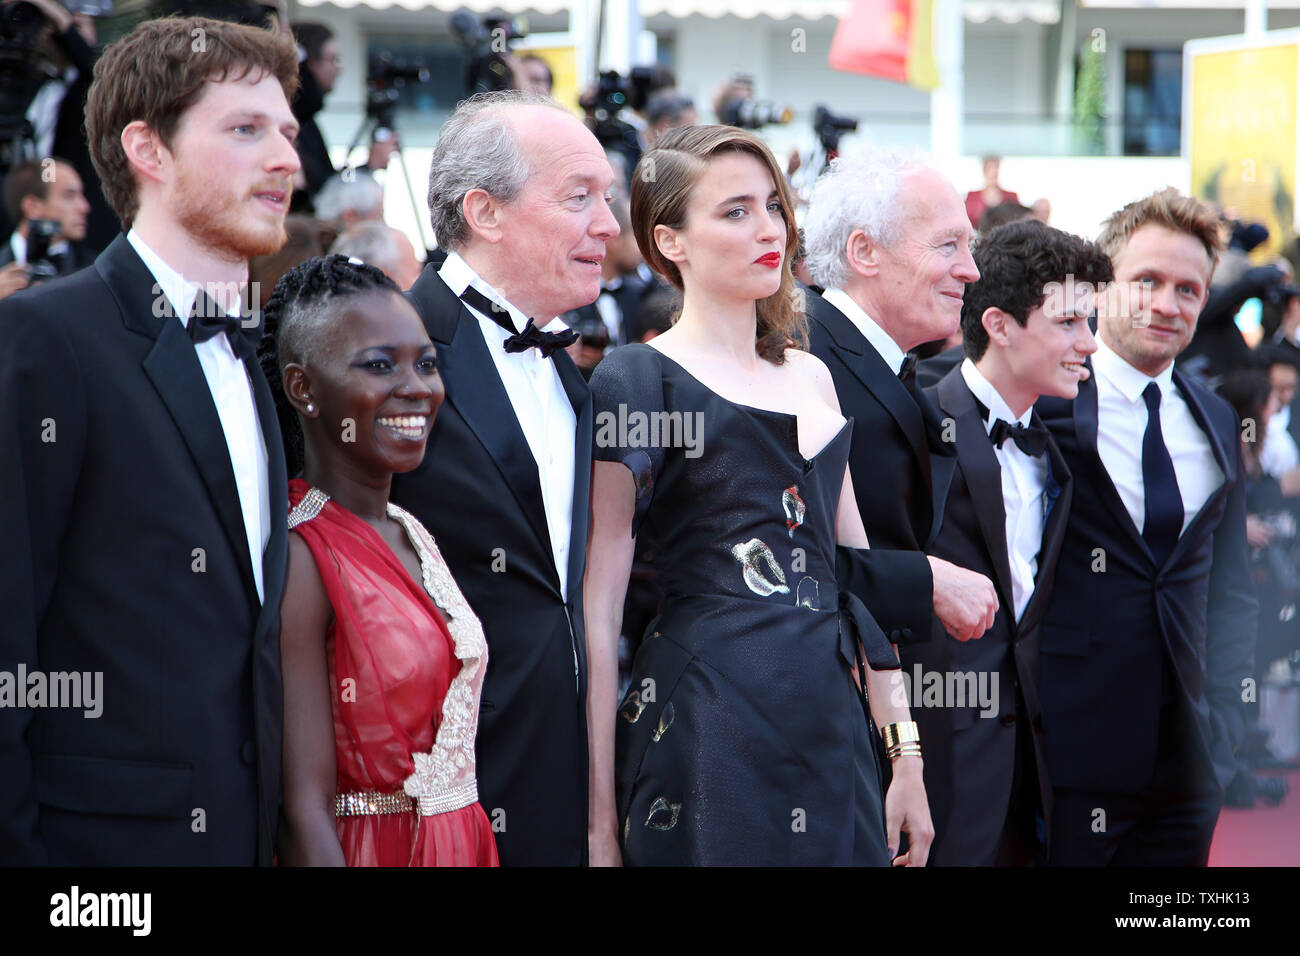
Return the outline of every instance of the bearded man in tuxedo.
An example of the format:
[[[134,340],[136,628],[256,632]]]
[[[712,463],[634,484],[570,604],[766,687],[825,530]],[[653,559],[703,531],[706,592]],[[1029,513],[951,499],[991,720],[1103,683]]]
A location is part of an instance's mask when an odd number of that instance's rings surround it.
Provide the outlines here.
[[[256,359],[257,320],[240,309],[249,256],[271,254],[285,242],[284,219],[298,161],[292,145],[298,129],[289,107],[297,82],[297,53],[287,35],[202,18],[172,18],[145,22],[104,52],[87,103],[87,135],[104,192],[127,228],[88,269],[0,301],[0,536],[1,672],[26,674],[26,705],[0,707],[0,862],[48,865],[270,865],[279,804],[282,712],[277,614],[286,568],[286,478],[276,413]],[[95,691],[97,714],[52,689],[77,685]]]

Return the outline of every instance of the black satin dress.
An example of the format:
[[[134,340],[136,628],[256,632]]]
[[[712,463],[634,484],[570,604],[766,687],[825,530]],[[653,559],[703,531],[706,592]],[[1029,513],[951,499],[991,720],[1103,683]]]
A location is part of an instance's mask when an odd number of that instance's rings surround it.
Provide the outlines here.
[[[735,404],[711,391],[672,360],[647,345],[629,345],[606,356],[593,375],[597,459],[624,463],[635,476],[637,495],[633,534],[644,528],[658,541],[657,564],[666,595],[659,616],[650,623],[616,720],[616,792],[625,865],[887,865],[880,782],[861,698],[852,679],[855,641],[862,640],[875,666],[898,666],[886,639],[857,598],[838,592],[835,582],[835,520],[850,444],[850,423],[809,461],[799,452],[796,416]]]

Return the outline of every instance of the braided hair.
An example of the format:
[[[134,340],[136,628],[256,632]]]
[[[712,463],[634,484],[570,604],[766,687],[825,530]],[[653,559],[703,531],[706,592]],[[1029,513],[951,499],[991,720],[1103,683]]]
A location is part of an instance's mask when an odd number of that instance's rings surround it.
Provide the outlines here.
[[[341,255],[311,258],[290,269],[277,283],[263,311],[264,335],[259,348],[259,360],[275,401],[289,475],[296,476],[301,472],[305,459],[304,438],[298,415],[283,390],[282,370],[290,363],[309,365],[318,360],[325,345],[328,327],[337,314],[332,304],[335,298],[384,291],[400,295],[401,291],[394,281],[378,268]]]

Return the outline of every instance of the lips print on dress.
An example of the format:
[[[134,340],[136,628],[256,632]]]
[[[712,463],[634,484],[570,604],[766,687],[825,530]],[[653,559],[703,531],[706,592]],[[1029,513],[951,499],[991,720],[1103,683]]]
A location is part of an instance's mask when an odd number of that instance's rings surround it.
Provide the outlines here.
[[[645,825],[652,829],[663,831],[671,830],[677,824],[681,807],[681,803],[671,803],[662,796],[655,799],[651,806]]]
[[[744,582],[752,592],[760,596],[766,597],[776,593],[790,593],[784,573],[779,565],[771,548],[759,539],[753,538],[748,541],[737,545],[731,549],[731,553],[742,565]],[[775,578],[775,582],[769,579],[769,575]]]
[[[782,499],[783,507],[786,516],[788,533],[792,539],[794,530],[803,524],[805,515],[805,505],[799,494],[797,485],[793,485],[784,490]]]

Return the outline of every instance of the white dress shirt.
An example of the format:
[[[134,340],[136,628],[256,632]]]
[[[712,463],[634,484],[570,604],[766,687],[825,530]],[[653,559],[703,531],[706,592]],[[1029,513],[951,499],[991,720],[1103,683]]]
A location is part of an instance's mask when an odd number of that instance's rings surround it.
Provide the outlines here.
[[[27,255],[28,243],[26,237],[22,235],[15,229],[10,238],[10,246],[14,262],[23,264],[27,264]],[[65,240],[61,239],[48,246],[47,255],[59,255],[69,251],[69,243]]]
[[[1098,338],[1098,349],[1091,359],[1098,397],[1098,454],[1139,533],[1146,522],[1142,462],[1142,450],[1149,414],[1142,393],[1153,380],[1161,390],[1160,419],[1162,433],[1174,467],[1184,511],[1183,532],[1190,525],[1210,495],[1223,483],[1224,475],[1215,458],[1209,437],[1202,431],[1172,380],[1172,365],[1154,379],[1130,365]]]
[[[1005,520],[1005,531],[1016,621],[1021,619],[1034,591],[1045,520],[1045,494],[1048,472],[1047,454],[1036,458],[1025,453],[1009,438],[993,451],[999,462]],[[985,426],[987,432],[991,432],[994,423],[1000,419],[1010,424],[1029,426],[1033,407],[1017,418],[993,385],[986,379],[970,359],[966,357],[961,366],[961,373],[972,394],[990,411]]]
[[[826,301],[841,311],[859,330],[896,375],[900,372],[906,354],[897,344],[846,292],[838,288],[829,288],[821,295]]]
[[[263,555],[271,531],[267,450],[254,402],[251,385],[245,365],[235,354],[226,335],[219,334],[194,346],[221,423],[235,478],[259,601],[264,599]],[[174,270],[151,249],[133,228],[126,237],[156,280],[155,292],[165,296],[182,325],[188,328],[189,316],[200,287]],[[240,308],[237,303],[228,314],[238,318]]]
[[[1300,465],[1300,451],[1289,431],[1290,407],[1283,407],[1271,417],[1262,441],[1260,456],[1260,464],[1263,471],[1274,478],[1280,478],[1287,472]]]
[[[466,304],[476,319],[537,466],[552,550],[562,595],[567,598],[567,571],[570,543],[575,468],[576,414],[566,394],[552,358],[545,358],[536,347],[517,353],[506,353],[504,343],[510,334],[491,319]],[[457,297],[471,284],[494,302],[507,307],[509,320],[520,333],[526,326],[528,318],[474,272],[463,258],[451,251],[438,274]],[[535,320],[535,326],[557,331],[556,321]]]

